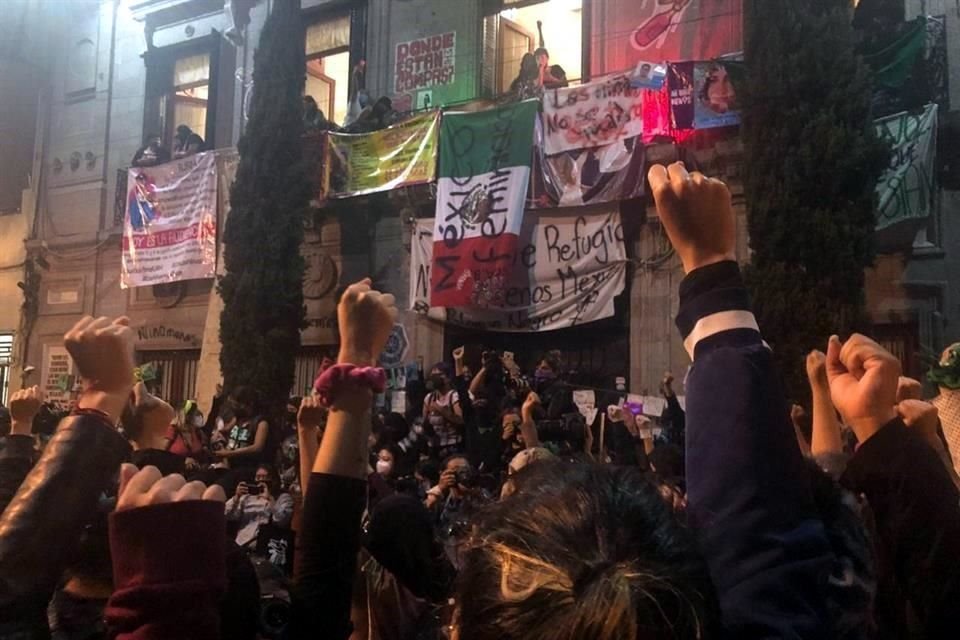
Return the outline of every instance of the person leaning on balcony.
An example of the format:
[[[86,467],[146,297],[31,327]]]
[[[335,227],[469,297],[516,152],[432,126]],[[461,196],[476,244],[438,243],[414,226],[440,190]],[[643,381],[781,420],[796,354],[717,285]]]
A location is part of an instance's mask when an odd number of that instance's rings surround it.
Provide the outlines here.
[[[162,145],[161,138],[158,134],[151,133],[145,137],[144,145],[135,153],[130,165],[137,167],[147,167],[162,164],[170,160],[170,153],[168,149]]]
[[[194,132],[189,126],[182,124],[177,127],[174,142],[174,151],[173,155],[175,159],[187,157],[198,153],[204,150],[204,141],[202,137]]]

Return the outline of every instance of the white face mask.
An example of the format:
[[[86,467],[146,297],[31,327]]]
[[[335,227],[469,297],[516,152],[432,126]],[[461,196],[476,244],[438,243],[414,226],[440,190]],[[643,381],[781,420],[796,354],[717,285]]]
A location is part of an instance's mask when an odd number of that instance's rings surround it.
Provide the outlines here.
[[[388,476],[392,471],[393,463],[388,461],[378,460],[376,464],[376,470],[379,475],[384,476]]]
[[[204,425],[204,421],[202,416],[194,416],[191,420],[192,427],[193,426],[198,428],[203,426]]]

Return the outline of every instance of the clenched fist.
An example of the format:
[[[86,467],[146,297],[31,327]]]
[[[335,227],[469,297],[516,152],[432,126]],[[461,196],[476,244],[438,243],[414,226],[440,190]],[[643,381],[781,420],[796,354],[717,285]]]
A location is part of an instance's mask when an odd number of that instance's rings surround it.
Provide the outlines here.
[[[374,366],[390,335],[397,316],[394,295],[384,294],[371,288],[371,279],[365,279],[350,286],[343,295],[338,306],[338,318],[341,342],[339,362],[361,366]]]
[[[862,444],[887,423],[896,418],[897,389],[901,368],[900,362],[880,345],[863,335],[855,334],[843,345],[835,335],[830,338],[826,359],[826,367],[833,403],[846,422],[852,429]]]
[[[134,381],[133,337],[128,318],[122,316],[112,321],[106,317],[94,318],[86,315],[64,337],[64,344],[76,366],[83,383],[83,394],[78,404],[82,408],[96,409],[107,414],[114,423],[118,422]]]
[[[686,273],[714,263],[735,259],[735,224],[730,192],[722,181],[709,178],[698,172],[689,173],[681,161],[667,167],[655,165],[649,170],[649,180],[659,216],[673,246],[681,260]]]
[[[208,500],[225,502],[224,490],[218,484],[207,487],[204,483],[197,481],[187,483],[182,475],[176,474],[163,477],[157,467],[147,466],[139,471],[135,465],[124,463],[121,468],[120,481],[120,490],[116,510],[120,511],[158,504],[196,500]]]
[[[16,435],[30,435],[32,431],[32,423],[34,418],[40,410],[42,402],[42,394],[37,385],[29,388],[19,390],[13,394],[8,405],[11,417],[11,434]]]

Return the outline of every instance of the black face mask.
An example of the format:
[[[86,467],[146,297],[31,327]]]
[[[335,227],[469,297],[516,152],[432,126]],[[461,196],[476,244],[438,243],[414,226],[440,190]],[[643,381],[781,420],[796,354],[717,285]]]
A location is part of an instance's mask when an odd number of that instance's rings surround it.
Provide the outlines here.
[[[296,423],[298,414],[297,412],[287,412],[286,417],[288,422],[291,423]]]
[[[444,376],[440,375],[431,375],[429,381],[433,390],[442,390],[445,386],[445,380]]]

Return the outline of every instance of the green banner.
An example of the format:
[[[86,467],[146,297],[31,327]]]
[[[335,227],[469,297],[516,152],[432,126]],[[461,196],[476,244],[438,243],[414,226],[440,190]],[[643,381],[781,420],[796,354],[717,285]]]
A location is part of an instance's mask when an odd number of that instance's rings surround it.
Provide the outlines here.
[[[383,130],[360,134],[329,133],[326,154],[324,183],[327,198],[343,198],[386,191],[409,185],[428,183],[435,179],[437,158],[439,123],[439,110],[417,116]]]
[[[929,104],[919,113],[904,112],[875,121],[876,132],[879,136],[889,141],[892,149],[890,164],[878,183],[879,205],[877,215],[877,229],[881,230],[906,220],[925,218],[930,215],[933,206],[936,183],[935,160],[937,136],[938,108],[936,104]]]

